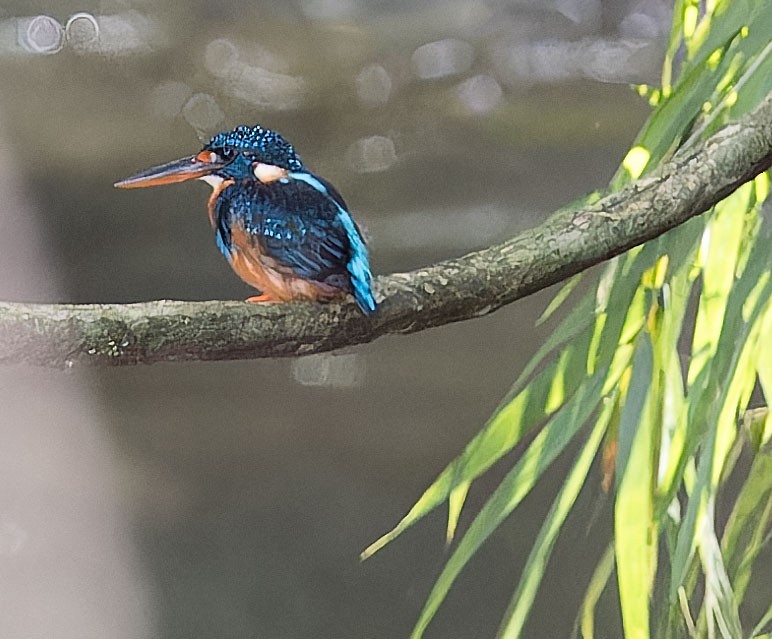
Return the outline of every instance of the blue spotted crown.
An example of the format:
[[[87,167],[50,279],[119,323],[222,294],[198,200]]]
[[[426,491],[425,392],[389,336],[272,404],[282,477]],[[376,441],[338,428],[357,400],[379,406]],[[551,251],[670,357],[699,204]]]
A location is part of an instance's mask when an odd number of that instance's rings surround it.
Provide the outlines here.
[[[225,148],[231,148],[253,154],[262,162],[294,171],[300,171],[303,167],[302,161],[295,151],[293,146],[284,139],[280,134],[257,125],[251,127],[242,125],[230,131],[219,133],[211,138],[205,148],[216,151]]]

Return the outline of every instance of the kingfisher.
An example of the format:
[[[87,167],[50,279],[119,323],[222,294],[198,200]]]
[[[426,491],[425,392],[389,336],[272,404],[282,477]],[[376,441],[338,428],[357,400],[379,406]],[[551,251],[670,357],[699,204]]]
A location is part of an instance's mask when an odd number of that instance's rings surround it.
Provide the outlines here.
[[[365,241],[343,198],[329,182],[308,170],[293,147],[277,132],[256,125],[237,127],[231,131],[218,133],[196,154],[148,169],[114,184],[117,188],[138,188],[199,179],[208,183],[213,189],[208,202],[209,219],[214,232],[217,246],[238,276],[262,294],[248,298],[248,302],[285,302],[297,300],[327,301],[338,300],[350,293],[365,316],[374,313],[377,305],[372,289],[372,278]]]

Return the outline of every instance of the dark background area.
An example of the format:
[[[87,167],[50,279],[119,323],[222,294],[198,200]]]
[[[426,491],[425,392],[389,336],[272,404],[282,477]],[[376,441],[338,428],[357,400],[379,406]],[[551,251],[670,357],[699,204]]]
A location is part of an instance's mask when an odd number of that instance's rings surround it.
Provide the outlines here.
[[[127,302],[151,299],[240,299],[252,294],[231,272],[215,247],[204,209],[209,188],[197,183],[121,193],[111,183],[147,166],[193,153],[210,134],[245,122],[276,128],[295,145],[306,164],[338,186],[367,234],[375,272],[406,270],[503,240],[581,194],[605,186],[649,111],[629,84],[656,80],[670,22],[669,3],[602,0],[407,2],[304,0],[290,2],[4,1],[0,13],[0,299],[59,302]],[[11,368],[0,371],[0,566],[0,637],[317,638],[405,637],[411,628],[444,561],[444,512],[440,510],[368,561],[360,564],[357,553],[397,522],[431,481],[481,427],[553,325],[534,325],[554,291],[545,291],[482,319],[321,356],[285,361],[160,365],[141,368],[58,372]],[[568,460],[563,459],[462,575],[426,637],[492,637]],[[530,623],[530,636],[567,636],[592,567],[603,548],[610,517],[595,476],[559,542]],[[473,486],[461,528],[495,486],[500,468]],[[598,637],[617,635],[618,612],[602,609]]]

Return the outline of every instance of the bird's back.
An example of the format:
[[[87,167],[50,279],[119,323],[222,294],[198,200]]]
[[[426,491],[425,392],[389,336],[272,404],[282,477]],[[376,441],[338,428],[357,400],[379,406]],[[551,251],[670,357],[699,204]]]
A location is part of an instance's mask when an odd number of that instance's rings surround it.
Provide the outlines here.
[[[238,182],[228,186],[220,192],[215,205],[213,220],[220,248],[233,265],[233,253],[250,248],[287,275],[352,294],[365,314],[373,312],[376,306],[371,287],[371,275],[363,240],[342,199],[330,185],[313,175],[303,172],[266,184],[253,181]],[[239,246],[246,241],[251,247]]]

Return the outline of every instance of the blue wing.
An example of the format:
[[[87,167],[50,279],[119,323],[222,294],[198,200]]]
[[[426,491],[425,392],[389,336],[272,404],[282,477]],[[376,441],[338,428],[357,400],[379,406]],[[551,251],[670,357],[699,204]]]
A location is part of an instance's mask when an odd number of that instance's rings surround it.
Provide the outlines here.
[[[303,278],[326,283],[353,294],[362,311],[368,314],[375,311],[376,305],[371,286],[371,274],[365,246],[360,233],[339,194],[327,183],[306,172],[292,172],[288,178],[266,184],[250,183],[224,189],[218,202],[216,213],[216,231],[218,244],[227,258],[231,250],[230,229],[235,225],[242,226],[259,245],[260,251],[288,269],[293,274]]]

